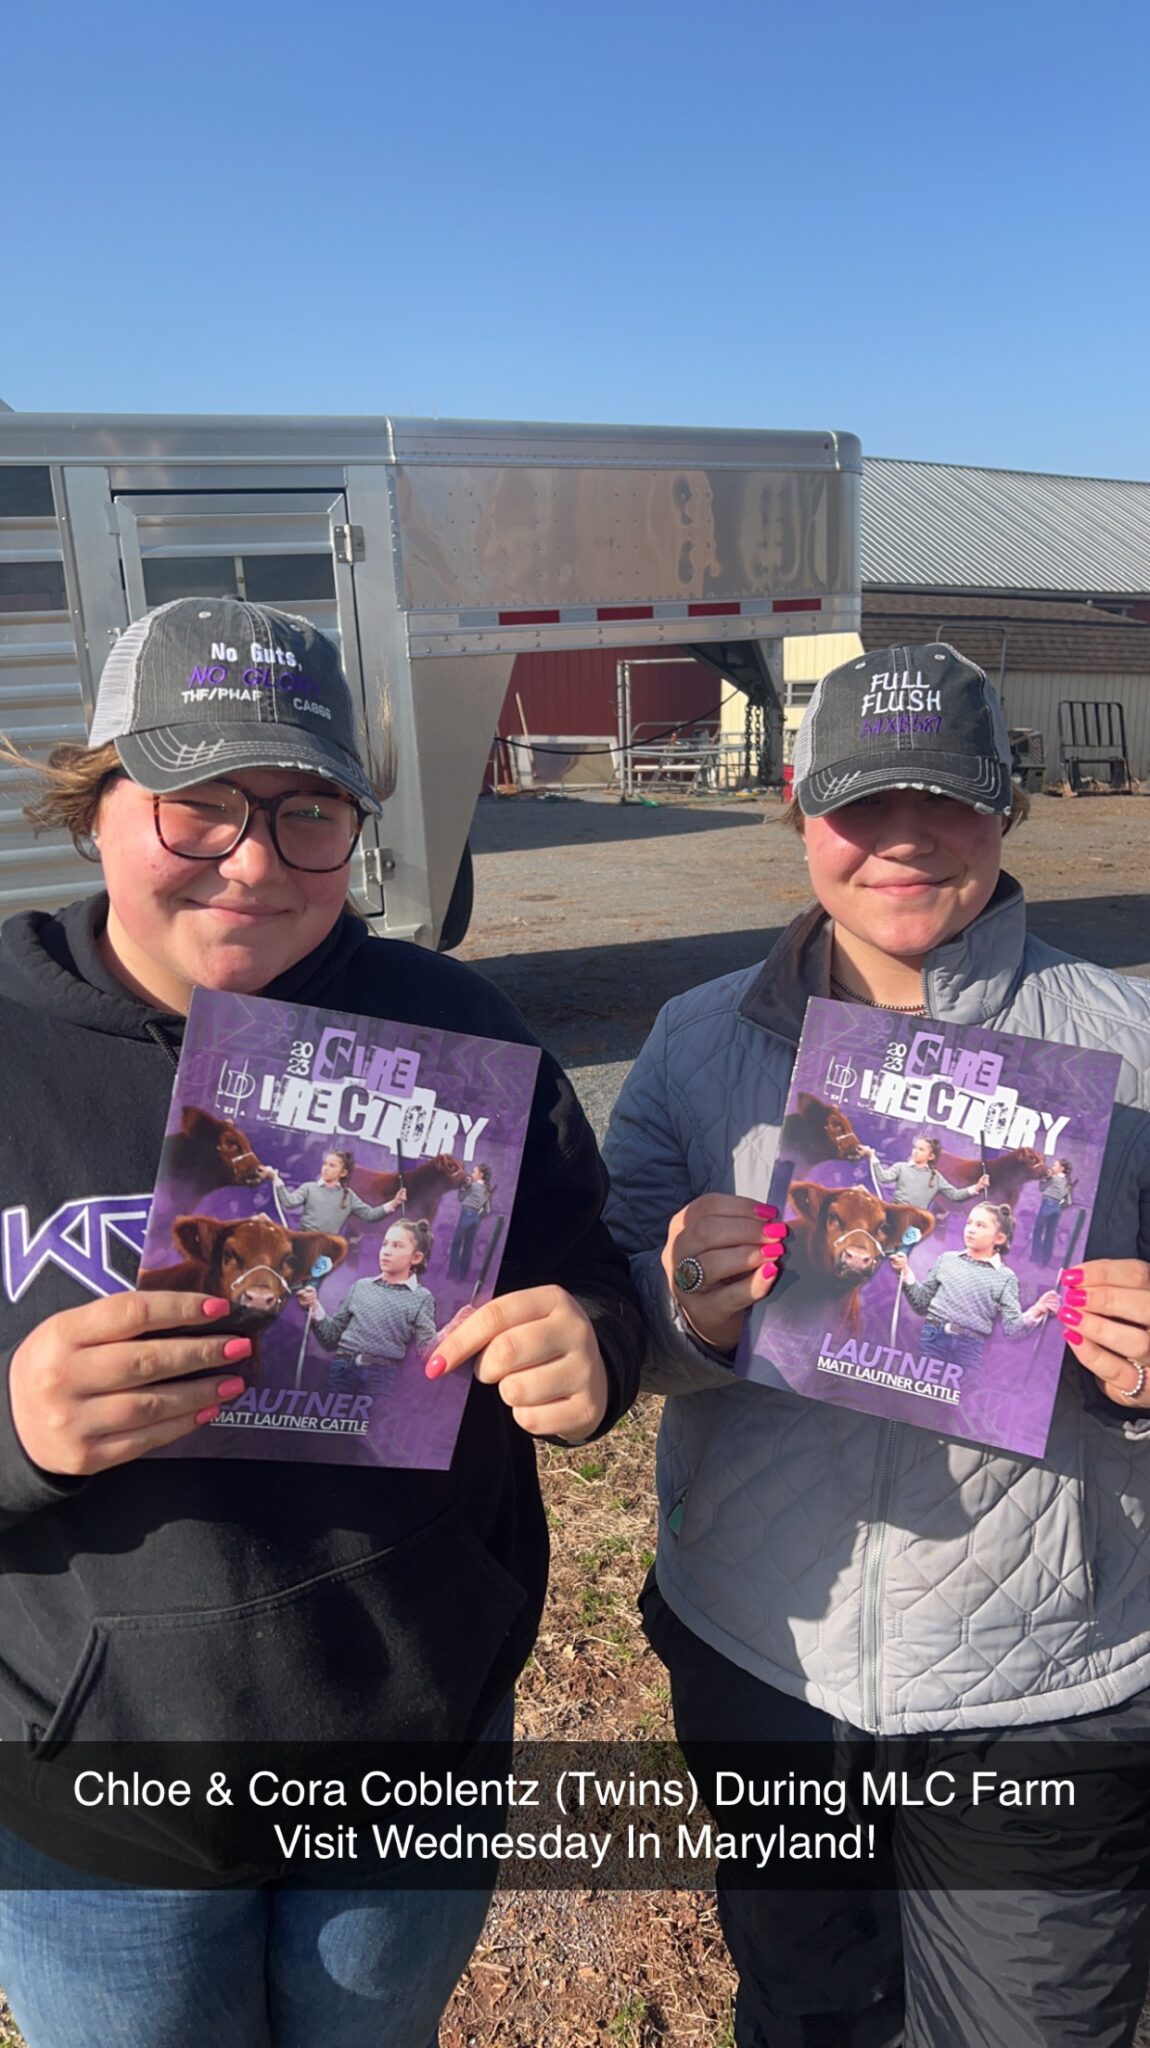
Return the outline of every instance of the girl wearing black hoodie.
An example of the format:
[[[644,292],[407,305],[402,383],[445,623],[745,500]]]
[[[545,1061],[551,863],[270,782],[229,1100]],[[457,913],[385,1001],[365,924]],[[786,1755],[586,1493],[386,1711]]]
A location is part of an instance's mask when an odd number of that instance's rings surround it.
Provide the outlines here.
[[[415,947],[377,939],[345,906],[348,864],[365,814],[380,805],[358,750],[351,701],[333,646],[305,622],[226,598],[171,603],[128,628],[107,662],[89,746],[55,757],[35,813],[97,849],[106,891],[57,914],[12,919],[0,938],[1,1340],[9,1397],[0,1407],[0,1754],[35,1764],[85,1742],[462,1741],[509,1732],[511,1691],[533,1641],[546,1583],[547,1543],[532,1438],[584,1441],[608,1428],[633,1399],[639,1344],[627,1271],[598,1218],[606,1184],[593,1139],[565,1076],[543,1053],[497,1298],[445,1337],[427,1368],[433,1377],[474,1357],[476,1369],[451,1470],[377,1472],[345,1465],[147,1459],[145,1453],[197,1431],[246,1385],[247,1339],[212,1335],[226,1303],[131,1288],[192,987],[245,992],[526,1043],[531,1034],[501,994],[462,965]],[[0,1785],[0,1979],[31,2048],[87,2048],[95,2040],[181,2045],[200,2036],[230,2048],[426,2048],[481,1927],[489,1892],[302,1891],[236,1862],[202,1812],[53,1811],[36,1797],[37,1770]],[[228,689],[194,687],[221,647],[235,659]],[[276,650],[276,670],[246,667],[250,646]]]

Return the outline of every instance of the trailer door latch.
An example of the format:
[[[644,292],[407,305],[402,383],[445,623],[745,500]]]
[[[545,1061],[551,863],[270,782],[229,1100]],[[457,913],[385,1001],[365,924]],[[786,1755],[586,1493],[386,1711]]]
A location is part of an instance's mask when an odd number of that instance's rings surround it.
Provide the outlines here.
[[[365,558],[365,545],[364,532],[362,526],[351,524],[333,526],[332,532],[334,547],[337,559],[350,564],[362,562]]]
[[[377,847],[364,850],[364,872],[369,883],[382,888],[387,880],[395,873],[396,864],[394,856],[390,849]]]

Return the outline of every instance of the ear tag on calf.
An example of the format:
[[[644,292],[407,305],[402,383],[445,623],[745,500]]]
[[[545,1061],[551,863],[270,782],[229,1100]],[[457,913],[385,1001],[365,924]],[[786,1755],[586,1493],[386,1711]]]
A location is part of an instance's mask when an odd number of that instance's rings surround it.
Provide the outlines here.
[[[310,1270],[310,1278],[314,1281],[320,1280],[333,1270],[333,1261],[329,1255],[321,1254],[315,1260]]]
[[[902,1248],[910,1248],[921,1240],[922,1232],[919,1227],[911,1225],[907,1227],[902,1235],[901,1244]]]

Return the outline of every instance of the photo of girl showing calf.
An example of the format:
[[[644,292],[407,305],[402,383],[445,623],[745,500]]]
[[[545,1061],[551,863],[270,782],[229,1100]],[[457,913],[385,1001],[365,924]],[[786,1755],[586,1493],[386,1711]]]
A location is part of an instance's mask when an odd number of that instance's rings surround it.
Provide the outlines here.
[[[384,1393],[395,1378],[399,1365],[413,1346],[423,1358],[429,1357],[436,1339],[435,1299],[423,1282],[434,1241],[427,1221],[404,1219],[391,1225],[380,1244],[377,1278],[357,1280],[336,1311],[313,1321],[312,1329],[320,1344],[336,1353],[329,1369],[329,1385],[345,1390]],[[316,1287],[307,1287],[298,1296],[301,1307],[314,1312],[320,1306]]]
[[[904,1280],[904,1298],[917,1313],[926,1316],[920,1340],[936,1357],[965,1369],[979,1365],[986,1342],[997,1328],[1012,1342],[1031,1334],[1062,1307],[1057,1289],[1045,1290],[1028,1310],[1021,1310],[1018,1277],[1002,1260],[1014,1236],[1015,1220],[1009,1206],[980,1202],[969,1214],[964,1227],[964,1251],[941,1253],[922,1282],[915,1281],[907,1251],[893,1254],[889,1264]]]
[[[954,1204],[966,1203],[975,1199],[989,1187],[989,1177],[984,1169],[978,1180],[969,1187],[955,1188],[940,1172],[938,1163],[942,1147],[940,1138],[922,1134],[916,1137],[911,1146],[909,1158],[892,1166],[882,1165],[873,1146],[863,1148],[865,1156],[870,1160],[872,1177],[879,1189],[890,1187],[896,1200],[925,1206],[939,1195]]]

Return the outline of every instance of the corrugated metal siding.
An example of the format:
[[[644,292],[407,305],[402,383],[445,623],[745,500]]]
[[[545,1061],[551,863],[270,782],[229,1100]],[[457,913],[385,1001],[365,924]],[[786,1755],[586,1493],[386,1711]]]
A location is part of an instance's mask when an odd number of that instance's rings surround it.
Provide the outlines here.
[[[619,660],[648,661],[656,649],[637,647],[522,654],[516,659],[500,718],[499,733],[517,736],[523,731],[516,695],[521,699],[529,733],[614,736],[617,730],[616,670]],[[636,725],[653,721],[665,726],[715,712],[722,697],[734,687],[697,661],[686,667],[669,665],[683,651],[676,647],[663,649],[657,666],[632,668],[632,718]]]
[[[865,586],[921,586],[944,589],[1041,591],[1143,596],[1150,594],[1150,483],[1043,475],[868,457],[864,463],[862,493],[862,581]]]
[[[1150,674],[1138,677],[1129,674],[1093,675],[1008,670],[1004,680],[1003,699],[1009,725],[1043,731],[1048,774],[1056,780],[1059,772],[1058,705],[1062,699],[1094,701],[1111,699],[1123,704],[1131,773],[1139,780],[1150,779]]]
[[[863,645],[858,633],[795,635],[787,637],[783,643],[784,680],[788,684],[815,683],[832,670],[862,653]]]

